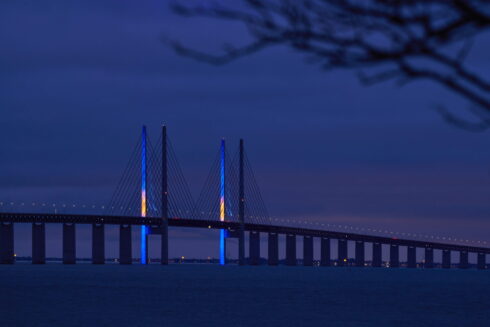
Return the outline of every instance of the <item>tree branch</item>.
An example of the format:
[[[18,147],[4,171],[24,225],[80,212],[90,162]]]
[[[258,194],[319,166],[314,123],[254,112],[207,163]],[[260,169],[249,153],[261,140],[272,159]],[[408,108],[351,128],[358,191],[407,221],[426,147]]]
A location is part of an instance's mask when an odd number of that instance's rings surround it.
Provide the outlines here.
[[[217,65],[221,65],[281,43],[307,55],[310,62],[318,64],[324,69],[343,68],[359,70],[358,76],[361,82],[367,85],[393,79],[405,81],[428,79],[454,92],[472,104],[470,112],[476,116],[481,124],[490,126],[490,82],[467,68],[462,62],[468,54],[475,37],[490,29],[490,1],[485,0],[295,0],[243,0],[239,6],[234,2],[224,2],[227,6],[215,4],[204,6],[183,5],[181,0],[172,5],[174,12],[185,17],[204,17],[234,21],[244,25],[252,39],[250,43],[239,46],[228,46],[219,54],[195,50],[176,41],[166,41],[178,54]],[[368,75],[363,71],[387,65],[395,68]],[[438,110],[446,120],[455,122],[458,118]],[[460,51],[454,50],[458,42],[464,42]],[[431,64],[414,64],[422,59]]]

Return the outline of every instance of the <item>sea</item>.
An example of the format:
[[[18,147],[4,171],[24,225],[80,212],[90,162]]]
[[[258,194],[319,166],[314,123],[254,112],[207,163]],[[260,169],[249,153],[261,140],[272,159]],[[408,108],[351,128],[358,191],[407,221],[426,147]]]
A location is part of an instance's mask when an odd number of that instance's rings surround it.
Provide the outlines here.
[[[462,270],[352,267],[250,266],[203,264],[140,265],[92,264],[65,265],[54,263],[39,265],[17,263],[0,266],[0,326],[250,326],[353,326],[490,326],[490,271]]]

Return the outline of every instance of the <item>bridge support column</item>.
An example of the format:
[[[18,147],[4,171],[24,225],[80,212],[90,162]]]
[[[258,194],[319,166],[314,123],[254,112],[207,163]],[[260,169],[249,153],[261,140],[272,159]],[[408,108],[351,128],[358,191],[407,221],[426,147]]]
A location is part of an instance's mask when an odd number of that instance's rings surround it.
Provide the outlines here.
[[[433,254],[433,248],[427,247],[425,249],[425,253],[424,268],[432,268],[434,267]]]
[[[372,267],[381,267],[382,261],[382,247],[381,243],[375,243],[377,242],[373,243],[373,250],[372,263]]]
[[[459,268],[463,269],[467,269],[468,267],[468,252],[464,251],[460,251],[460,259]]]
[[[14,234],[13,229],[14,223],[0,223],[0,264],[14,264]]]
[[[451,268],[451,251],[449,250],[443,250],[442,255],[442,268],[447,269]]]
[[[331,261],[330,254],[330,239],[325,237],[322,237],[321,240],[321,256],[320,265],[323,266],[330,266],[330,259]]]
[[[260,233],[256,231],[250,231],[249,234],[249,249],[250,261],[250,265],[259,265],[260,261]]]
[[[365,246],[363,241],[356,241],[355,246],[355,258],[356,266],[359,267],[364,267],[365,259]]]
[[[168,265],[168,259],[169,255],[168,254],[169,250],[168,231],[168,220],[165,218],[163,223],[161,227],[162,227],[161,240],[161,264],[164,265]]]
[[[122,264],[132,264],[132,250],[131,225],[120,225],[119,251],[119,263]]]
[[[246,264],[245,257],[245,232],[243,224],[240,224],[238,231],[238,264],[242,266]],[[270,245],[270,236],[269,238],[269,247]]]
[[[92,227],[92,264],[105,264],[105,247],[104,228],[104,224],[93,224]]]
[[[293,266],[295,266],[297,262],[296,255],[296,235],[286,235],[286,265]]]
[[[269,232],[268,235],[268,265],[274,266],[278,265],[278,234],[276,233]]]
[[[45,250],[46,250],[45,243],[45,223],[32,223],[32,264],[45,264],[45,257],[46,259]]]
[[[477,269],[481,270],[486,269],[486,254],[484,253],[478,253],[477,256]]]
[[[75,224],[71,223],[63,223],[63,264],[76,264],[76,247],[75,228]]]
[[[339,239],[338,242],[338,261],[337,265],[339,266],[343,266],[347,265],[348,259],[348,255],[347,240],[345,239]]]
[[[395,268],[399,267],[399,246],[395,244],[391,244],[390,247],[390,267]]]
[[[303,241],[303,265],[306,266],[312,266],[313,264],[313,237],[309,236],[304,236]]]
[[[412,246],[408,246],[407,249],[407,267],[410,268],[416,268],[417,264],[416,263],[416,247]]]

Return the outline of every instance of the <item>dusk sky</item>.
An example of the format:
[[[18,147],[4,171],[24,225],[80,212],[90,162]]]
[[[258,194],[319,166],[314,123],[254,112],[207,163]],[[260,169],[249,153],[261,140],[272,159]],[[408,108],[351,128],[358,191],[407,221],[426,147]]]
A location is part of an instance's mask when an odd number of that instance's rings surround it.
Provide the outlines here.
[[[203,50],[216,51],[223,41],[244,42],[244,31],[240,26],[224,22],[178,17],[169,12],[166,1],[83,1],[84,5],[55,0],[38,2],[5,0],[0,5],[0,201],[30,202],[39,201],[106,204],[110,198],[143,125],[147,125],[152,138],[157,139],[161,124],[165,123],[184,172],[195,196],[204,182],[222,136],[234,148],[242,137],[271,216],[391,230],[490,241],[490,139],[488,133],[470,133],[444,122],[434,109],[439,104],[461,113],[469,104],[441,87],[428,82],[415,82],[401,87],[389,82],[369,87],[360,86],[354,71],[326,72],[306,62],[303,56],[287,48],[279,47],[218,67],[178,56],[161,42],[162,36],[172,37]],[[210,238],[208,232],[172,231],[170,255],[204,256],[217,254],[217,237]],[[490,37],[478,39],[468,60],[469,66],[483,76],[490,76]],[[211,248],[191,247],[194,235]],[[16,241],[21,253],[30,254],[30,245]],[[29,237],[28,228],[18,228],[15,233]],[[48,245],[48,255],[57,255],[60,250]]]

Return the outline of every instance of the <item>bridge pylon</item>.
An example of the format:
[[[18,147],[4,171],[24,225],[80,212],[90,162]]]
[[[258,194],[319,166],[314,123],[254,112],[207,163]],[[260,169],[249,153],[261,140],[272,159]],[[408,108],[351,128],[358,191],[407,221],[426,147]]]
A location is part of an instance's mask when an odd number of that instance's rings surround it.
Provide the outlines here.
[[[161,228],[161,265],[168,265],[168,232],[169,204],[168,181],[168,160],[167,137],[167,130],[165,124],[162,127],[162,146],[161,150],[162,154],[161,169],[162,173],[161,186],[161,202],[162,218],[163,222]]]
[[[141,145],[141,217],[146,217],[147,213],[147,155],[147,135],[146,126],[142,126]],[[148,264],[148,227],[143,225],[141,227],[141,236],[140,259],[140,264]]]
[[[244,143],[243,139],[240,139],[239,148],[239,196],[238,200],[239,204],[239,236],[238,234],[239,242],[238,256],[239,258],[239,265],[245,265],[245,230],[244,226],[245,206],[244,183],[245,183],[244,176]]]

